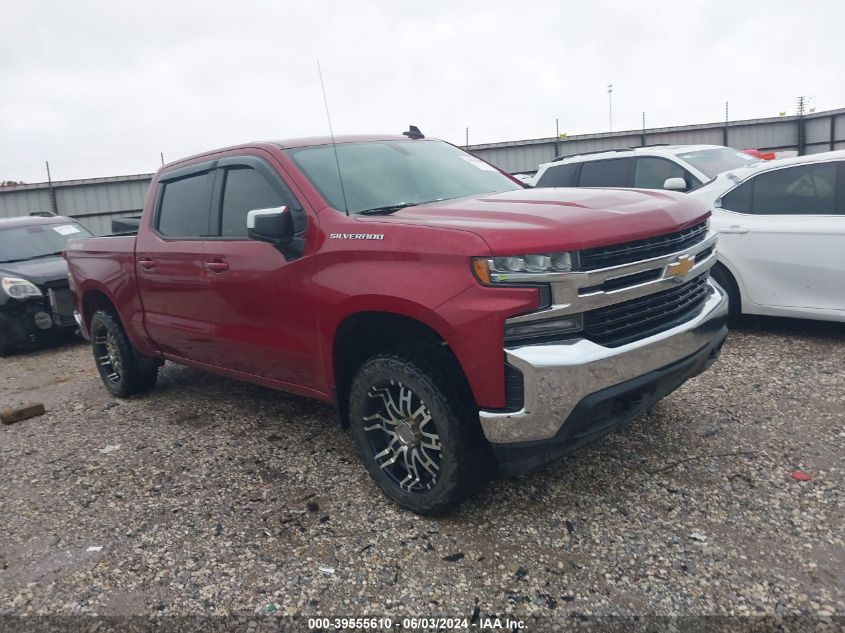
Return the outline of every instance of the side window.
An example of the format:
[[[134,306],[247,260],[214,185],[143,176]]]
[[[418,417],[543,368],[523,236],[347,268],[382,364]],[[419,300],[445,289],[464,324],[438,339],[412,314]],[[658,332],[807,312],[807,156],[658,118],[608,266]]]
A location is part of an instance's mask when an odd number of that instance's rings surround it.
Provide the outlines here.
[[[570,163],[551,166],[545,171],[536,184],[537,187],[569,187],[574,185],[573,180],[579,163]]]
[[[158,232],[167,237],[182,237],[193,238],[209,235],[210,205],[213,172],[205,172],[176,180],[165,182],[161,198],[156,225]]]
[[[836,162],[811,165],[801,165],[763,173],[753,179],[754,185],[752,211],[757,214],[834,214],[836,206]]]
[[[261,173],[250,167],[233,167],[227,169],[222,199],[220,233],[222,237],[247,237],[246,220],[249,210],[277,207],[288,204],[279,187],[268,181]]]
[[[579,185],[583,187],[631,187],[633,180],[632,173],[633,158],[619,158],[584,162],[581,171]]]
[[[741,213],[750,213],[752,208],[752,191],[754,183],[752,178],[733,190],[723,197],[721,207],[724,209]]]
[[[670,178],[683,178],[687,184],[688,189],[692,183],[690,174],[681,166],[667,159],[654,157],[644,157],[635,159],[636,161],[633,186],[638,188],[657,189],[663,189],[665,181]]]

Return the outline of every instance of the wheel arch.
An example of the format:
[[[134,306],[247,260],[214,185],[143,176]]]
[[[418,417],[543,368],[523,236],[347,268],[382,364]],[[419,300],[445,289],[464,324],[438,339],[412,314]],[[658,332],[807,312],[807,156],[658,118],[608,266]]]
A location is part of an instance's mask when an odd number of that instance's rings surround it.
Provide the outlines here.
[[[344,427],[348,427],[348,392],[356,370],[367,359],[378,353],[403,345],[418,343],[443,346],[462,380],[466,385],[470,398],[472,393],[460,362],[443,334],[432,324],[403,312],[380,310],[362,310],[346,315],[335,328],[331,350],[331,383],[341,423]]]
[[[749,304],[749,300],[745,291],[741,278],[738,274],[736,268],[732,263],[717,255],[717,260],[713,267],[710,274],[715,270],[723,271],[733,283],[740,301],[740,313],[743,313]]]
[[[90,326],[91,320],[95,312],[99,310],[104,310],[114,315],[122,324],[122,320],[115,303],[107,293],[103,289],[97,288],[90,288],[82,293],[80,305],[81,311],[81,317],[83,322],[90,333]]]

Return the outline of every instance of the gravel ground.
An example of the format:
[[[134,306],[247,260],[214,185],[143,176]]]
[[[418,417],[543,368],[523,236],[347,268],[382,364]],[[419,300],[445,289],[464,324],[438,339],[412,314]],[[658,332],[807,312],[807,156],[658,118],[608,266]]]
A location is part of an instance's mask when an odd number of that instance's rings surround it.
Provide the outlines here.
[[[358,615],[491,617],[502,613],[534,623],[584,622],[591,615],[652,616],[837,616],[829,625],[841,627],[845,600],[845,324],[750,318],[731,333],[719,363],[656,406],[648,415],[592,447],[525,478],[496,481],[452,516],[428,520],[398,509],[381,495],[359,462],[350,439],[328,406],[170,364],[162,370],[158,388],[148,396],[117,402],[101,387],[86,344],[72,344],[0,360],[0,406],[43,401],[48,414],[0,429],[0,508],[0,616],[98,614],[108,616],[145,615]],[[811,482],[793,479],[795,469],[809,473]]]

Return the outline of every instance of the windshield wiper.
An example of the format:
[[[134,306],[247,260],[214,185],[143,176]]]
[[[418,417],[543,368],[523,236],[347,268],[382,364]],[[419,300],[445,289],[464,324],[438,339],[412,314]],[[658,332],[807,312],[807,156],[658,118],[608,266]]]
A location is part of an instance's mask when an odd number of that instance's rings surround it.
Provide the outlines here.
[[[27,259],[34,259],[43,258],[61,255],[63,251],[60,251],[52,253],[47,253],[33,256]],[[27,261],[25,260],[16,260],[19,261]]]
[[[413,203],[406,202],[398,204],[368,209],[356,212],[357,215],[388,215],[397,211],[408,207],[415,206],[421,203]]]

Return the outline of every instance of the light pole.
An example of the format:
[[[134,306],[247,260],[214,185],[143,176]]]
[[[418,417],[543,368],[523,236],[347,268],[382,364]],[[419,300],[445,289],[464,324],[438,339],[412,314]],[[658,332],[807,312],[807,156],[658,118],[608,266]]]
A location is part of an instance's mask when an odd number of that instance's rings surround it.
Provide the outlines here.
[[[609,102],[609,131],[612,132],[612,96],[613,84],[611,83],[607,85],[608,98]]]

